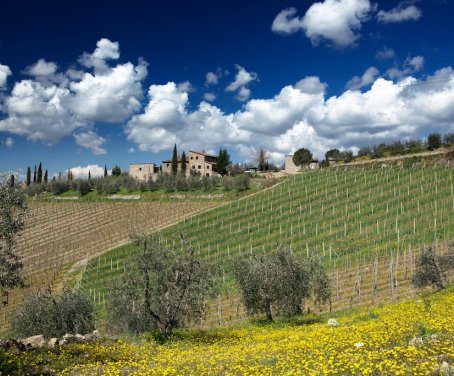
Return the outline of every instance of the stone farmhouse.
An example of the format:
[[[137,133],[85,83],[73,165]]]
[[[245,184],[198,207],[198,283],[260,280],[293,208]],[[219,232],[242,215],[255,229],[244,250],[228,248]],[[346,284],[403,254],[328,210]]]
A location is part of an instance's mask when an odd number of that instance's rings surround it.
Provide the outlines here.
[[[286,155],[285,158],[285,172],[288,174],[294,174],[307,170],[315,170],[319,168],[319,163],[318,159],[312,159],[310,163],[306,165],[302,166],[296,166],[294,162],[293,161],[293,155]]]
[[[202,176],[211,176],[216,175],[214,168],[217,162],[217,156],[211,155],[204,152],[206,151],[199,152],[190,150],[188,155],[186,157],[186,176],[188,176],[192,173]],[[171,166],[172,160],[163,160],[162,163],[162,173],[172,173]],[[182,171],[181,170],[181,158],[179,155],[178,160],[178,172]]]
[[[132,177],[137,179],[141,181],[148,181],[151,177],[154,181],[156,177],[160,170],[158,166],[153,163],[142,163],[138,164],[129,164],[129,175]]]

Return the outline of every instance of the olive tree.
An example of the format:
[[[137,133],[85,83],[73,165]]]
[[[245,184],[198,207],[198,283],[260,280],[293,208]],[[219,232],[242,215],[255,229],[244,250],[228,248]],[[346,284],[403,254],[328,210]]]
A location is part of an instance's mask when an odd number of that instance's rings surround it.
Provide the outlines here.
[[[234,274],[240,290],[246,310],[251,315],[264,314],[267,320],[273,320],[274,311],[281,315],[288,315],[301,314],[304,301],[310,294],[310,269],[308,264],[288,250],[284,249],[280,249],[270,255],[259,254],[246,259],[237,260],[234,264]]]
[[[137,252],[126,265],[126,273],[111,287],[107,307],[109,329],[114,331],[139,333],[150,330],[157,330],[164,336],[170,335],[173,329],[185,326],[203,317],[207,299],[214,290],[214,281],[211,268],[204,262],[196,257],[194,249],[188,245],[181,235],[180,250],[168,248],[162,238],[155,236],[138,236],[135,240]]]
[[[24,287],[25,283],[21,271],[23,264],[19,256],[14,249],[14,243],[16,237],[24,227],[24,222],[27,211],[27,203],[25,195],[22,189],[15,184],[10,184],[7,175],[0,175],[0,293],[3,297],[4,304],[7,304],[8,291],[16,287]]]
[[[444,255],[437,255],[433,248],[430,247],[423,249],[416,261],[416,269],[412,279],[415,286],[421,288],[431,285],[438,289],[443,289],[446,285],[446,273],[450,270],[454,268],[454,255],[452,252],[453,244],[450,244],[448,253]]]
[[[36,294],[30,295],[15,316],[12,322],[13,331],[17,336],[24,337],[41,334],[48,338],[53,337],[59,337],[67,333],[78,334],[85,334],[93,331],[95,327],[95,317],[93,304],[88,296],[79,290],[73,290],[66,287],[61,294],[56,294],[50,290],[44,291],[39,290]]]

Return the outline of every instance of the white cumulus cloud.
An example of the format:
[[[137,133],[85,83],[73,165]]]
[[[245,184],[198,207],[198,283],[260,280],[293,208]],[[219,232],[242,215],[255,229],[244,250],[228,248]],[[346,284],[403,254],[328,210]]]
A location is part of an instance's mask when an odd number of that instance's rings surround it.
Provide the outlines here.
[[[382,60],[386,60],[394,58],[395,56],[396,55],[394,50],[385,46],[382,50],[377,51],[376,55],[374,56],[378,59]]]
[[[5,115],[0,121],[0,131],[20,135],[35,141],[41,141],[50,145],[56,144],[60,139],[75,134],[74,139],[84,147],[83,135],[91,135],[92,124],[97,121],[120,123],[125,121],[141,109],[142,83],[147,74],[147,63],[140,58],[137,65],[130,62],[119,63],[111,67],[107,65],[106,60],[115,60],[119,58],[119,44],[106,39],[100,39],[93,54],[83,54],[80,61],[84,68],[80,69],[74,66],[63,73],[58,73],[56,64],[42,59],[26,68],[25,72],[34,77],[16,82],[9,95],[4,96],[1,109]],[[106,152],[101,146],[103,141],[98,137],[96,143],[88,146],[94,153],[99,154]],[[4,84],[10,72],[8,67],[0,65],[0,84]],[[94,67],[93,71],[86,69]]]
[[[388,11],[380,10],[377,14],[377,18],[379,22],[384,23],[398,23],[406,21],[416,21],[422,16],[422,12],[419,8],[407,1],[403,1],[394,8]]]
[[[379,75],[379,71],[377,68],[373,67],[369,67],[363,74],[362,76],[355,76],[347,83],[346,88],[350,90],[357,90],[369,85],[373,83],[378,75]]]
[[[212,92],[208,92],[204,94],[204,100],[209,101],[207,102],[211,102],[215,100],[216,98],[216,94]]]
[[[39,59],[36,63],[26,68],[26,73],[32,76],[38,77],[41,76],[50,76],[55,74],[57,70],[57,66],[56,63],[52,62],[48,62],[47,63],[45,59]]]
[[[396,81],[380,78],[371,69],[369,77],[357,76],[362,81],[373,81],[367,91],[348,90],[336,96],[326,97],[326,85],[316,76],[307,77],[293,85],[284,86],[273,98],[248,100],[240,111],[225,113],[217,107],[202,101],[196,110],[189,111],[187,94],[178,90],[176,83],[150,86],[149,102],[144,112],[133,117],[126,127],[127,138],[138,145],[140,150],[149,150],[156,152],[166,150],[170,151],[176,142],[182,150],[193,149],[217,150],[220,146],[234,148],[240,157],[248,159],[255,148],[263,147],[269,151],[273,162],[281,163],[285,154],[291,153],[301,147],[308,147],[318,158],[323,158],[325,151],[335,147],[356,149],[367,144],[393,141],[402,138],[425,137],[429,132],[437,131],[445,133],[454,131],[454,71],[450,67],[439,70],[425,79],[417,79],[408,75]]]
[[[5,88],[8,76],[12,74],[11,69],[6,65],[0,64],[0,90]]]
[[[116,60],[120,58],[119,46],[118,42],[113,42],[106,38],[102,38],[97,42],[97,46],[93,53],[84,53],[79,59],[79,63],[88,68],[94,68],[97,73],[102,73],[109,69],[106,61],[111,60]]]
[[[232,92],[238,90],[237,97],[239,100],[244,101],[248,99],[250,95],[250,89],[246,87],[249,83],[259,78],[255,72],[249,72],[243,67],[237,64],[236,66],[237,70],[237,73],[234,80],[227,86],[225,90]]]
[[[272,31],[277,33],[288,34],[292,34],[304,28],[303,23],[303,19],[297,16],[296,17],[297,8],[291,7],[285,9],[278,13],[273,22],[271,27]]]
[[[89,172],[92,178],[96,177],[100,177],[104,176],[104,167],[95,164],[93,165],[81,166],[77,166],[70,168],[74,178],[79,179],[87,179],[89,174]]]
[[[345,47],[354,45],[359,37],[359,32],[362,23],[369,19],[371,12],[376,8],[370,4],[370,0],[325,0],[322,2],[317,2],[311,5],[305,14],[303,18],[296,16],[296,8],[286,8],[278,14],[274,20],[272,26],[273,31],[278,33],[291,34],[303,29],[305,34],[311,41],[313,45],[317,45],[321,40],[326,40],[338,47]]]
[[[102,146],[106,141],[105,137],[100,136],[95,132],[91,130],[88,131],[75,133],[74,136],[73,134],[76,144],[82,147],[90,149],[94,155],[103,155],[108,153]]]

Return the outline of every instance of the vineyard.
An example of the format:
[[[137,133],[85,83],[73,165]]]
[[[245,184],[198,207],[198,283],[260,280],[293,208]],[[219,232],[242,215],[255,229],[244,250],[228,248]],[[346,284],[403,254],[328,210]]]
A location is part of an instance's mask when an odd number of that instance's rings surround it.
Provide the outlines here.
[[[52,286],[57,289],[70,282],[71,270],[85,264],[88,259],[101,252],[128,243],[130,239],[130,235],[136,233],[148,233],[162,228],[183,218],[217,204],[207,199],[205,203],[188,201],[176,202],[42,202],[32,202],[26,224],[26,229],[17,240],[17,249],[24,263],[24,274],[27,278],[28,289],[20,290],[15,290],[8,296],[8,304],[0,311],[2,315],[0,329],[5,329],[8,325],[8,320],[27,294],[34,291],[38,288],[45,288]]]
[[[398,166],[378,166],[349,169],[329,169],[292,176],[271,189],[183,220],[178,225],[166,228],[162,234],[172,246],[175,234],[183,233],[201,256],[209,258],[222,268],[221,287],[218,297],[211,304],[211,310],[202,324],[221,324],[241,320],[244,316],[231,273],[232,260],[260,252],[270,252],[278,247],[286,247],[298,254],[308,256],[315,252],[322,257],[331,275],[334,309],[401,297],[414,293],[410,282],[416,258],[423,246],[432,245],[440,252],[445,252],[454,232],[454,190],[451,168],[442,165],[405,168]],[[102,314],[109,284],[125,270],[125,260],[132,248],[126,245],[94,258],[83,268],[80,285],[98,306],[98,312]]]

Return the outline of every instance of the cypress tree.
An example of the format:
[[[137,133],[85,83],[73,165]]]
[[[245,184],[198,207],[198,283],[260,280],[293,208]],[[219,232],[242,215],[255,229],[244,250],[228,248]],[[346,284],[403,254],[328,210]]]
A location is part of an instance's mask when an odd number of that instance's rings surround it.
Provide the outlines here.
[[[88,180],[91,180],[91,174],[90,169],[88,175]]]
[[[181,174],[184,175],[186,174],[186,156],[184,151],[182,152],[181,161]]]
[[[30,186],[31,182],[31,170],[29,165],[27,168],[26,183],[27,186]]]
[[[227,166],[231,163],[230,156],[227,150],[228,149],[224,149],[220,148],[220,149],[215,167],[214,167],[216,172],[222,175],[226,175],[227,173]]]
[[[48,181],[48,171],[46,168],[44,176],[44,183],[46,183],[47,185]]]
[[[33,181],[34,185],[36,182],[37,174],[36,165],[34,165],[34,170]]]
[[[171,171],[173,175],[176,175],[178,171],[178,161],[177,148],[175,143],[173,150],[172,160],[171,163]]]
[[[104,177],[107,177],[108,174],[106,165],[105,164],[104,173]]]
[[[14,174],[11,174],[10,181],[10,187],[14,187],[15,183],[15,178]]]
[[[40,161],[38,168],[37,175],[37,183],[40,184],[42,183],[42,176],[43,178],[42,169],[42,165]]]

